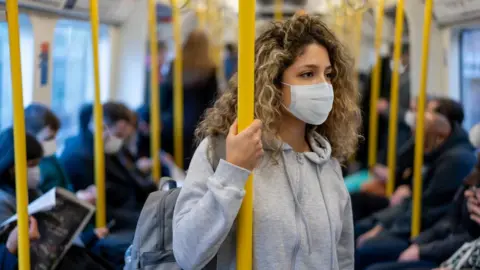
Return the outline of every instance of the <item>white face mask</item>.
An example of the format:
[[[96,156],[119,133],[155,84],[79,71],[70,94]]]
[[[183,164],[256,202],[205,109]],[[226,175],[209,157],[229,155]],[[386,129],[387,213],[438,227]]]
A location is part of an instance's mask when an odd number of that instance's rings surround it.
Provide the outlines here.
[[[406,70],[406,66],[402,63],[400,61],[399,65],[399,69],[398,70],[399,74],[403,74]],[[390,68],[392,72],[394,69],[394,62],[392,59],[390,62]]]
[[[57,147],[55,139],[53,139],[46,141],[42,142],[42,145],[44,153],[44,157],[48,157],[53,156],[56,154]]]
[[[112,136],[107,137],[105,141],[104,148],[106,154],[115,154],[119,152],[123,144],[123,140],[117,137],[112,135]]]
[[[41,176],[40,172],[40,168],[39,166],[35,166],[27,169],[27,182],[28,188],[33,189],[37,188],[40,182]]]
[[[472,127],[469,133],[469,137],[470,141],[475,148],[480,148],[480,123]]]
[[[409,110],[408,110],[405,115],[405,119],[404,120],[407,125],[412,129],[415,127],[416,118],[416,114],[413,111]]]
[[[322,83],[310,85],[291,85],[284,83],[283,84],[290,86],[291,92],[291,102],[288,109],[296,118],[308,124],[315,125],[320,125],[325,122],[333,106],[334,94],[332,85],[328,83]]]

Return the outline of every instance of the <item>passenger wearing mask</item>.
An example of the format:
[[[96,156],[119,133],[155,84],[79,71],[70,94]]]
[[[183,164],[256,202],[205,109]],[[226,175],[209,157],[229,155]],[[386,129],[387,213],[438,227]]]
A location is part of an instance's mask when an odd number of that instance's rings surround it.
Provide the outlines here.
[[[206,33],[199,30],[194,30],[189,36],[183,48],[183,80],[184,98],[183,102],[184,106],[183,133],[184,169],[188,169],[189,164],[195,149],[195,141],[194,132],[205,110],[213,104],[218,90],[218,86],[215,63],[210,59],[209,46],[209,42]],[[174,85],[173,78],[174,68],[170,68],[169,74],[167,76],[161,86],[162,134],[162,148],[168,153],[174,153],[174,114],[173,93]]]
[[[15,170],[14,155],[14,137],[12,128],[9,128],[0,133],[0,224],[12,216],[16,214]],[[26,138],[27,175],[28,197],[30,203],[38,198],[42,193],[38,188],[41,178],[39,163],[43,156],[43,152],[42,145],[32,136],[27,133]],[[110,265],[81,247],[73,245],[67,252],[57,269],[86,270],[101,270],[112,269]],[[9,235],[5,243],[0,244],[0,269],[5,270],[18,269],[18,259],[16,255],[18,251],[18,242],[17,229],[15,228]],[[30,217],[29,239],[34,241],[42,237],[39,232],[37,222],[34,217]]]
[[[465,131],[456,122],[451,122],[440,113],[440,106],[437,113],[425,112],[425,148],[423,176],[422,209],[422,231],[427,230],[446,214],[457,190],[476,162],[472,146]],[[395,260],[399,254],[407,247],[411,231],[412,200],[407,194],[401,203],[376,213],[370,217],[356,224],[356,235],[360,235],[357,240],[356,269],[363,269],[372,264],[384,261]]]
[[[460,187],[455,197],[452,208],[448,215],[439,221],[431,228],[423,232],[409,243],[405,241],[406,245],[410,244],[409,247],[399,254],[397,261],[375,264],[368,268],[368,270],[404,270],[411,269],[415,267],[436,267],[453,255],[464,243],[474,240],[479,233],[480,228],[477,223],[473,223],[471,217],[475,219],[474,213],[472,216],[472,205],[475,205],[474,187],[480,182],[480,158],[476,165],[472,171],[466,178],[464,182],[464,186]],[[469,228],[474,228],[475,232],[469,232]]]
[[[379,164],[372,168],[372,174],[374,179],[362,184],[360,192],[351,193],[354,218],[355,221],[365,218],[376,212],[391,206],[395,206],[403,202],[403,200],[411,195],[411,181],[413,171],[414,149],[414,143],[415,139],[413,135],[398,151],[395,182],[396,187],[395,192],[391,198],[386,198],[386,184],[388,180],[388,167]],[[427,102],[426,111],[430,113],[437,113],[446,117],[449,123],[454,123],[461,126],[463,122],[464,116],[463,108],[461,104],[451,99],[439,97],[429,97]],[[406,114],[405,122],[414,130],[416,112],[416,102],[412,102],[411,108]],[[442,128],[444,127],[435,125],[431,128]],[[442,130],[431,130],[435,132],[442,132]]]
[[[74,192],[73,186],[56,156],[57,147],[56,142],[56,136],[60,128],[60,121],[56,115],[46,106],[38,103],[33,103],[26,107],[24,112],[25,118],[26,130],[38,140],[42,145],[44,156],[40,162],[41,181],[38,188],[44,193],[55,187],[61,187],[70,191]],[[79,199],[95,204],[96,198],[96,190],[94,185],[87,187],[87,189],[78,191],[76,194]]]
[[[115,230],[127,231],[131,232],[132,236],[135,229],[138,217],[145,201],[150,192],[157,190],[153,182],[145,178],[129,168],[124,163],[124,157],[121,152],[126,138],[131,135],[132,131],[130,126],[131,116],[131,112],[119,109],[110,103],[103,105],[104,139],[105,171],[107,210],[107,218],[116,220]],[[62,164],[76,191],[85,189],[94,183],[95,176],[94,173],[94,120],[91,119],[87,130],[82,130],[79,135],[75,136],[66,147],[60,158]]]
[[[35,137],[41,143],[44,155],[40,161],[40,175],[41,179],[38,188],[41,192],[45,193],[56,187],[61,187],[75,193],[72,185],[65,171],[56,156],[56,143],[55,139],[57,133],[60,128],[60,122],[56,115],[46,106],[38,103],[33,103],[25,108],[25,122],[27,132]],[[95,244],[97,240],[105,237],[108,233],[108,228],[102,228],[94,229],[93,224],[89,224],[85,230],[81,235],[82,242],[86,244],[86,246],[91,247]],[[91,204],[95,205],[96,201],[96,189],[94,185],[90,185],[87,189],[76,192],[77,198]]]
[[[177,263],[184,269],[201,269],[216,255],[217,269],[235,269],[235,244],[236,218],[245,195],[244,185],[252,171],[254,175],[253,222],[253,269],[332,269],[353,270],[354,245],[350,198],[344,184],[338,159],[345,160],[355,149],[358,137],[357,129],[360,124],[360,112],[357,106],[358,93],[352,82],[352,64],[346,50],[318,16],[301,15],[273,24],[256,39],[255,46],[255,114],[259,118],[243,131],[239,132],[237,122],[237,99],[238,87],[236,77],[230,81],[230,87],[215,103],[199,126],[197,132],[200,143],[190,165],[185,183],[178,197],[173,218],[173,250]],[[218,166],[212,156],[224,147],[226,156],[219,156]]]

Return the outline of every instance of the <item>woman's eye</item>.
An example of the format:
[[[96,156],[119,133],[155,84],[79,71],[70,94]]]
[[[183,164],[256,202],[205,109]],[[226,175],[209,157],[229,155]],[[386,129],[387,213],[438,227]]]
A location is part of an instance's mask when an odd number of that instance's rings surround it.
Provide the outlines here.
[[[310,78],[314,76],[314,73],[312,72],[304,72],[306,73],[302,73],[301,76],[301,77],[306,78]]]
[[[334,73],[329,73],[327,74],[324,75],[328,78],[331,79],[334,77],[333,74]]]

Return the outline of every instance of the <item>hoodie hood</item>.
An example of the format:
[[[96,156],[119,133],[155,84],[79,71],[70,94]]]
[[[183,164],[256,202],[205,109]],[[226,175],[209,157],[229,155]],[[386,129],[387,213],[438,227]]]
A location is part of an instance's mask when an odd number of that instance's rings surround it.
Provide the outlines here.
[[[307,152],[301,153],[312,162],[318,165],[323,164],[331,158],[332,151],[330,143],[321,135],[315,132],[311,132],[308,136],[308,141],[309,145],[312,150],[311,152]],[[264,142],[264,148],[267,150],[274,150],[275,146],[281,143],[283,151],[293,151],[293,148],[288,144],[282,142],[278,140],[272,144]]]
[[[11,182],[11,178],[9,170],[13,167],[15,163],[14,150],[14,139],[13,128],[9,128],[0,133],[0,186],[11,185],[15,184]],[[43,150],[41,144],[37,141],[35,137],[29,134],[26,134],[26,152],[27,160],[40,159],[43,155]]]
[[[466,131],[459,125],[455,123],[452,126],[452,130],[450,136],[436,149],[429,153],[425,154],[425,162],[429,163],[432,162],[441,156],[445,152],[450,150],[453,148],[461,146],[471,150],[473,152],[475,149],[471,143],[468,135]]]

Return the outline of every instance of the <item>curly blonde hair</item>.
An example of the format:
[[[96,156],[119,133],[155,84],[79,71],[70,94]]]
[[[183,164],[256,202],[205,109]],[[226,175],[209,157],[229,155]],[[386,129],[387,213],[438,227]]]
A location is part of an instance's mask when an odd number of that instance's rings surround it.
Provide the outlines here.
[[[349,55],[346,48],[342,45],[332,32],[318,16],[300,15],[281,22],[273,22],[257,39],[255,45],[255,117],[263,122],[263,132],[264,138],[278,138],[278,130],[282,112],[282,99],[281,78],[284,71],[302,54],[305,47],[311,44],[318,44],[323,46],[327,49],[332,66],[332,83],[334,90],[334,99],[333,108],[326,122],[318,126],[307,125],[307,132],[317,132],[326,138],[332,146],[332,156],[340,160],[344,160],[354,153],[359,138],[358,131],[361,120],[360,111],[358,105],[359,94],[353,83],[353,60]],[[237,94],[238,86],[236,74],[230,81],[228,89],[218,98],[213,107],[207,111],[203,120],[197,128],[196,133],[198,141],[210,136],[227,135],[231,125],[237,117]],[[280,146],[274,150],[274,158],[280,153]]]

